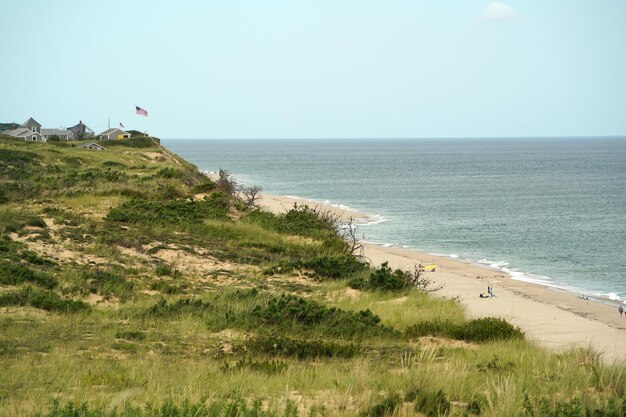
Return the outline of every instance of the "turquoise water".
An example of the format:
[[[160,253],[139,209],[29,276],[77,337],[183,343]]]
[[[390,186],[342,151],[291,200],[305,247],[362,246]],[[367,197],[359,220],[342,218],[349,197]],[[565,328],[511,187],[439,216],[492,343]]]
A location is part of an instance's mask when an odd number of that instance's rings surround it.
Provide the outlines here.
[[[483,263],[502,268],[514,278],[540,282],[584,293],[624,300],[626,296],[626,138],[553,138],[547,139],[473,139],[403,140],[389,139],[365,140],[163,140],[164,145],[204,170],[229,169],[242,182],[262,186],[266,193],[297,196],[344,205],[375,216],[379,221],[359,227],[369,241],[416,249]]]

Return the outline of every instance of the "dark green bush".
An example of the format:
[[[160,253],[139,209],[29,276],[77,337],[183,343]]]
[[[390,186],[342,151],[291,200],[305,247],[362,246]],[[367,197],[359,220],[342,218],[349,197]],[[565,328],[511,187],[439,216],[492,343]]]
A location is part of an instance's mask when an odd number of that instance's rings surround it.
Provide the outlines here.
[[[107,141],[106,144],[107,147],[123,146],[135,148],[152,148],[161,146],[151,137],[141,136],[143,137],[132,137],[128,139],[123,139]]]
[[[227,213],[229,206],[229,199],[221,193],[213,193],[210,197],[197,201],[177,200],[162,202],[151,201],[143,199],[134,199],[110,210],[105,220],[124,223],[139,224],[179,225],[183,224],[192,225],[202,223],[203,220],[208,218],[227,219]]]
[[[353,343],[347,344],[341,344],[329,341],[313,340],[295,339],[277,335],[250,337],[245,343],[245,347],[248,351],[273,355],[278,356],[295,357],[301,359],[329,358],[333,357],[342,358],[350,358],[358,354],[361,350],[359,346]]]
[[[492,340],[524,339],[524,333],[517,327],[512,325],[501,318],[488,317],[484,318],[474,319],[466,322],[462,328],[460,336],[464,340],[480,342]]]
[[[132,340],[145,340],[145,333],[144,333],[140,331],[131,331],[127,330],[125,331],[118,331],[115,336],[115,337],[119,339]]]
[[[123,163],[115,161],[108,160],[101,163],[103,164],[100,165],[107,167],[117,167],[126,168],[126,165]]]
[[[403,403],[402,398],[397,393],[393,393],[384,398],[381,402],[374,405],[367,410],[360,414],[364,417],[383,417],[393,415],[396,411]]]
[[[408,337],[435,336],[442,336],[459,340],[482,342],[494,340],[524,339],[524,334],[519,328],[512,325],[500,318],[487,317],[467,321],[461,324],[456,324],[449,321],[434,320],[430,321],[423,321],[407,328],[405,333]]]
[[[360,276],[354,278],[349,281],[348,284],[351,288],[362,290],[378,290],[392,292],[403,291],[413,287],[409,277],[408,273],[399,269],[393,270],[388,266],[388,262],[385,262],[379,267],[370,271],[369,277],[367,278]]]
[[[216,184],[211,180],[207,178],[201,182],[193,186],[192,191],[194,194],[203,193],[207,193],[215,190],[216,188]]]
[[[118,273],[112,271],[97,269],[96,270],[83,272],[83,277],[89,286],[89,292],[99,294],[106,298],[112,295],[125,299],[130,293],[134,285]]]
[[[168,167],[164,167],[159,170],[156,174],[157,177],[168,178],[168,179],[175,178],[181,178],[183,174],[182,172],[173,168]]]
[[[338,225],[337,220],[333,216],[318,209],[312,208],[306,205],[300,205],[294,204],[294,207],[286,213],[278,215],[258,210],[253,212],[246,216],[243,220],[256,223],[268,229],[276,231],[280,233],[296,235],[318,239],[325,239],[329,237],[336,237],[337,233],[336,229]]]
[[[182,298],[175,302],[170,304],[169,305],[165,299],[161,298],[158,302],[146,310],[143,316],[150,317],[173,317],[185,314],[185,315],[192,314],[202,314],[206,312],[211,312],[215,311],[215,307],[211,304],[198,299]]]
[[[266,304],[256,306],[252,312],[252,317],[258,319],[259,323],[266,326],[270,325],[287,330],[293,330],[296,326],[304,329],[308,328],[317,333],[333,336],[349,338],[361,338],[367,336],[385,336],[398,334],[395,330],[380,323],[380,318],[368,310],[356,312],[347,311],[333,307],[328,307],[318,302],[291,295],[283,295],[279,297],[271,297]]]
[[[4,204],[8,202],[9,202],[9,198],[5,189],[1,188],[0,189],[0,204]],[[2,187],[1,184],[0,187]]]
[[[324,278],[339,279],[347,278],[358,272],[364,271],[367,267],[364,263],[360,262],[354,255],[347,254],[331,256],[318,257],[305,264],[306,267],[311,268],[320,276]]]
[[[5,165],[18,166],[24,166],[35,161],[39,158],[35,153],[27,151],[23,151],[11,149],[4,147],[0,153],[0,166]]]
[[[425,414],[428,417],[437,417],[447,415],[451,408],[451,404],[442,390],[439,390],[433,393],[417,390],[415,402],[415,411]]]
[[[89,305],[81,301],[60,298],[55,292],[42,290],[29,286],[17,291],[0,294],[0,306],[29,306],[48,311],[63,313],[75,313],[83,311],[87,311],[90,309]]]
[[[21,259],[29,263],[34,265],[45,266],[52,266],[57,265],[57,263],[48,259],[43,258],[31,251],[28,250],[20,252],[19,256]]]
[[[32,283],[44,288],[51,289],[57,287],[57,281],[51,274],[44,272],[36,271],[28,267],[7,259],[0,260],[0,283],[7,285],[16,285],[27,282]]]

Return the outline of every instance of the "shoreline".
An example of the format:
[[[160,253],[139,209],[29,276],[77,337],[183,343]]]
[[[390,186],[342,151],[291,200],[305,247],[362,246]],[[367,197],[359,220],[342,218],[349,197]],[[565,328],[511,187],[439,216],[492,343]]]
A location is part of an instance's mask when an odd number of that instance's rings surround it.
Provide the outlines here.
[[[439,265],[436,272],[429,272],[427,277],[445,286],[434,294],[441,297],[456,299],[462,304],[468,316],[473,318],[491,316],[501,317],[522,329],[529,339],[552,350],[561,351],[574,347],[589,348],[602,355],[602,360],[607,363],[624,362],[626,357],[626,317],[618,314],[616,301],[595,296],[584,299],[579,294],[557,287],[515,279],[505,271],[489,265],[410,249],[383,245],[364,241],[364,254],[376,266],[387,260],[392,268],[408,269],[419,263]],[[287,212],[296,203],[322,208],[346,219],[352,217],[363,225],[374,218],[363,213],[338,205],[334,205],[304,198],[263,194],[259,202],[260,206],[275,213]],[[480,298],[479,294],[486,293],[488,284],[494,288],[495,298]]]

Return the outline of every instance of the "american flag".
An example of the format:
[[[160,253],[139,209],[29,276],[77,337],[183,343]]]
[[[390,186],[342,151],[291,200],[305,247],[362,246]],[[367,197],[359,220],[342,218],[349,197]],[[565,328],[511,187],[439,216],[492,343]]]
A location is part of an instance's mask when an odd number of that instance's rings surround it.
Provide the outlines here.
[[[136,106],[136,114],[147,117],[148,116],[148,112],[144,109],[140,107]]]

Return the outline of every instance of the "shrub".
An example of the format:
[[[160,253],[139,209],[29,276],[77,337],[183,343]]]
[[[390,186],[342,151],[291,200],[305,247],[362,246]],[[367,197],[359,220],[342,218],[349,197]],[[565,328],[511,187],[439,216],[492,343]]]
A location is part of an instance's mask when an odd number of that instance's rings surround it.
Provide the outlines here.
[[[313,358],[350,358],[358,354],[361,350],[359,346],[355,344],[342,344],[318,340],[311,340],[295,339],[277,335],[250,337],[245,343],[245,348],[249,351],[279,356],[292,356],[300,359]]]
[[[366,265],[358,260],[355,256],[347,254],[341,255],[318,257],[307,263],[305,266],[314,270],[320,277],[335,279],[340,279],[348,277],[358,272],[360,272],[366,269]]]
[[[461,324],[456,324],[449,321],[434,320],[430,321],[423,321],[407,328],[405,334],[409,337],[419,337],[428,335],[435,336],[442,336],[460,340],[479,342],[498,340],[523,339],[525,334],[517,327],[512,325],[501,318],[487,317],[467,321]]]
[[[192,191],[194,194],[203,193],[207,193],[215,190],[216,188],[216,184],[211,180],[207,178],[203,181],[193,186]]]
[[[145,137],[146,135],[145,133],[135,130],[128,130],[128,132],[131,136],[132,137]]]
[[[356,277],[349,281],[348,285],[352,288],[362,290],[379,290],[391,292],[402,291],[413,287],[408,273],[399,269],[393,270],[388,266],[388,262],[384,262],[381,266],[373,270],[371,270],[368,278],[360,277]]]
[[[280,233],[296,235],[318,239],[325,239],[329,237],[334,237],[341,241],[337,236],[338,220],[330,214],[315,208],[311,208],[306,205],[300,205],[294,204],[293,208],[284,214],[276,215],[258,210],[254,211],[244,218],[247,221],[253,222],[260,225],[265,228],[276,231]]]
[[[145,340],[145,333],[138,331],[130,331],[126,330],[128,331],[118,331],[115,336],[115,337],[119,339],[132,340]]]
[[[168,201],[164,203],[142,199],[134,199],[110,210],[106,217],[106,220],[124,223],[141,224],[179,225],[184,224],[190,225],[197,224],[208,218],[227,219],[227,214],[229,203],[227,197],[220,193],[214,193],[209,197],[199,201],[180,200]]]
[[[366,336],[374,336],[395,335],[396,331],[392,328],[382,325],[380,318],[368,310],[356,312],[347,311],[333,307],[328,307],[318,302],[291,295],[281,295],[283,296],[270,298],[266,305],[257,305],[252,312],[252,316],[258,319],[261,324],[282,327],[292,331],[295,325],[310,329],[316,332],[339,337],[358,338]]]
[[[361,413],[362,416],[367,417],[382,417],[394,414],[399,407],[403,402],[401,397],[396,393],[389,395],[383,399],[380,403],[374,405],[367,410]]]
[[[415,411],[425,414],[428,417],[435,417],[447,415],[451,408],[451,404],[442,390],[439,390],[433,393],[417,390],[415,402]]]
[[[8,202],[9,202],[9,197],[8,197],[6,192],[4,189],[0,188],[0,204],[4,204]]]
[[[158,302],[146,310],[143,316],[152,317],[169,317],[178,316],[184,314],[195,314],[215,311],[215,307],[209,303],[197,299],[183,298],[180,299],[174,303],[168,304],[165,299],[161,298]]]
[[[379,289],[385,291],[401,291],[410,287],[410,283],[408,280],[405,272],[399,269],[392,271],[387,262],[385,262],[378,268],[371,272],[369,279],[369,287],[373,289]]]
[[[96,270],[83,273],[83,276],[89,285],[89,292],[99,294],[106,298],[112,295],[122,298],[122,299],[128,296],[133,287],[132,282],[127,281],[124,277],[112,271],[97,269]]]
[[[75,313],[90,310],[89,305],[81,301],[60,298],[57,294],[51,291],[46,291],[29,286],[17,291],[0,294],[0,306],[29,306],[48,311],[63,313]]]
[[[157,177],[168,178],[168,179],[175,178],[181,178],[183,174],[182,172],[173,168],[167,167],[163,168],[161,168],[156,174]]]
[[[512,325],[501,318],[488,317],[484,318],[474,319],[466,322],[462,329],[460,336],[464,340],[480,342],[492,340],[524,339],[524,333],[517,327]]]
[[[128,139],[124,139],[107,141],[107,147],[118,146],[123,146],[135,148],[145,148],[158,147],[160,146],[153,138],[144,136],[142,137],[132,137]]]
[[[26,282],[36,284],[44,288],[51,289],[57,287],[57,280],[51,275],[45,272],[35,271],[28,267],[9,260],[0,260],[0,283],[7,285],[17,285]]]
[[[29,263],[34,265],[45,266],[53,266],[58,264],[51,260],[43,258],[38,255],[34,252],[28,250],[20,252],[19,256],[21,259]]]

